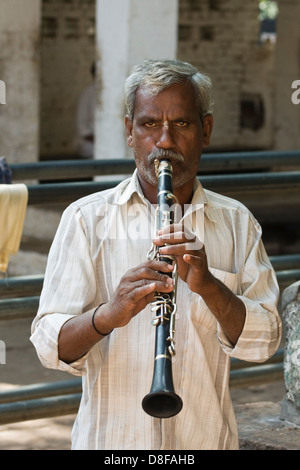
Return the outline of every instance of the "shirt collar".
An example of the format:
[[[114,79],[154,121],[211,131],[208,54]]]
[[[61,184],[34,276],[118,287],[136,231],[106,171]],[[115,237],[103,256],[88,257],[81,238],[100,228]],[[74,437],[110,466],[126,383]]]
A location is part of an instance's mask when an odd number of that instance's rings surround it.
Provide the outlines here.
[[[119,188],[119,195],[116,199],[116,204],[121,205],[126,204],[131,198],[134,194],[137,194],[140,198],[142,203],[149,204],[149,202],[145,197],[143,193],[139,182],[137,173],[137,169],[136,168],[131,178],[127,179],[121,183],[120,187]]]
[[[116,204],[121,205],[126,204],[132,198],[134,194],[137,194],[143,204],[150,205],[149,201],[145,198],[138,179],[137,169],[136,168],[132,176],[132,177],[123,181],[119,187],[119,195],[116,200]],[[207,193],[198,179],[196,179],[194,183],[194,192],[191,204],[187,212],[193,212],[204,207],[204,211],[207,217],[213,222],[215,222],[214,214],[214,210],[211,204]]]
[[[209,218],[210,221],[215,222],[216,222],[216,220],[214,216],[214,209],[212,205],[208,194],[198,179],[196,179],[194,183],[194,192],[191,204],[193,206],[197,209],[197,206],[201,206],[204,207],[204,211],[205,215]],[[194,209],[192,208],[192,210],[196,210]]]

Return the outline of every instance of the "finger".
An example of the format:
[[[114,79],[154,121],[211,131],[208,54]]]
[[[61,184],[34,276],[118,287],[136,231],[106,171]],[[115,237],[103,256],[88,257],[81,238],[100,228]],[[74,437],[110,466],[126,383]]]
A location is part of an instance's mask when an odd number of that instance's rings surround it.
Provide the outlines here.
[[[167,243],[170,244],[183,243],[191,240],[196,238],[195,236],[188,238],[186,236],[184,232],[180,231],[172,233],[165,233],[160,235],[155,238],[154,237],[153,243],[158,246],[162,246]]]
[[[128,286],[128,290],[135,288],[143,287],[144,285],[148,285],[153,283],[155,284],[157,288],[164,288],[168,289],[173,286],[173,280],[170,276],[161,275],[157,272],[157,279],[153,279],[149,280],[143,279],[134,281]]]
[[[155,271],[156,272],[162,272],[168,274],[174,269],[174,266],[172,264],[161,261],[159,259],[155,259],[148,262],[147,262],[145,266],[151,270]]]
[[[151,283],[146,282],[142,283],[134,283],[131,290],[129,290],[126,296],[131,302],[136,303],[145,298],[156,291],[167,293],[173,291],[174,287],[172,282],[165,283],[161,282],[149,282]]]
[[[129,271],[123,279],[121,284],[123,293],[127,294],[134,289],[150,284],[154,282],[156,284],[157,290],[160,290],[164,292],[170,292],[173,288],[173,281],[170,275],[171,272],[175,267],[165,262],[156,260],[142,265]]]
[[[195,256],[191,254],[185,254],[183,257],[183,259],[187,264],[191,266],[192,269],[198,271],[198,272],[202,272],[207,269],[207,265],[205,256]]]
[[[158,246],[162,246],[166,244],[175,244],[188,243],[197,242],[197,239],[198,240],[196,236],[190,232],[176,231],[177,232],[172,232],[166,233],[166,232],[154,238],[153,241],[154,245]]]
[[[189,254],[185,254],[183,257],[184,261],[193,266],[197,267],[203,264],[202,261],[202,259],[197,256],[196,256]]]
[[[174,268],[173,265],[162,261],[156,260],[155,262],[151,262],[148,266],[144,266],[134,269],[127,274],[125,281],[134,282],[139,282],[141,283],[150,281],[159,282],[167,282],[170,278],[170,274]]]
[[[186,243],[176,244],[173,245],[171,244],[166,245],[159,248],[159,253],[162,255],[170,255],[177,256],[186,254],[190,253],[194,255],[197,250],[197,255],[201,256],[201,251],[203,248],[203,243],[196,239],[195,241]]]
[[[158,230],[158,234],[173,233],[173,232],[184,231],[184,225],[181,223],[174,223],[161,228]]]
[[[157,233],[158,237],[169,238],[167,237],[178,239],[192,240],[195,238],[195,234],[190,230],[184,225],[184,224],[181,223],[177,224],[172,224],[162,228]]]

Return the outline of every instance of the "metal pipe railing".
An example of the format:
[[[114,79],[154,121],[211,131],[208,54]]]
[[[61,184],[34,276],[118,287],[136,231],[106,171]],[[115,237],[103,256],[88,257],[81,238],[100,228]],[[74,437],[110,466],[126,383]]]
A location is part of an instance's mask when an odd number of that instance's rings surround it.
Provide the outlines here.
[[[76,413],[81,399],[81,393],[76,394],[64,395],[22,401],[0,405],[0,424],[6,424],[37,419],[68,415]]]
[[[79,387],[79,382],[75,385],[73,380],[70,389],[75,391],[75,393],[67,394],[69,393],[52,396],[43,396],[40,398],[35,398],[38,394],[42,394],[46,392],[46,385],[41,387],[37,386],[37,389],[30,399],[25,395],[27,399],[0,404],[0,425],[5,424],[36,419],[67,415],[77,413],[81,397],[81,393],[76,393]],[[259,383],[267,383],[283,379],[283,363],[272,363],[262,365],[232,370],[230,373],[230,379],[229,383],[230,387],[237,387],[253,385]],[[47,384],[50,391],[56,389],[58,393],[60,387],[59,383]],[[18,392],[22,395],[22,389]],[[63,393],[67,390],[64,388]]]
[[[39,303],[39,296],[31,296],[29,297],[24,297],[4,299],[0,299],[0,320],[10,320],[30,318],[34,318],[38,309]],[[300,269],[296,270],[276,272],[279,285],[281,290],[289,285],[294,282],[298,281],[300,278]]]
[[[248,387],[248,386],[260,383],[268,383],[285,379],[284,378],[283,367],[283,363],[276,363],[272,364],[262,364],[258,366],[249,367],[242,369],[238,369],[230,371],[230,387]]]
[[[33,297],[23,297],[10,299],[6,299],[0,300],[0,320],[12,320],[30,318],[34,318],[38,309],[40,296],[35,296]]]
[[[0,320],[9,320],[29,318],[33,318],[36,314],[39,304],[39,295],[33,295],[35,296],[8,298],[2,298],[0,301]],[[300,267],[299,269],[295,269],[276,272],[277,279],[281,290],[300,279]],[[42,287],[42,283],[39,287],[39,294]],[[0,297],[1,295],[1,280],[0,282]]]
[[[82,389],[82,382],[81,378],[76,378],[76,379],[61,381],[37,384],[33,384],[22,386],[16,389],[4,391],[0,392],[0,404],[9,403],[34,399],[71,394],[76,394],[81,393]]]
[[[41,275],[30,275],[10,277],[0,279],[0,298],[11,298],[22,297],[35,296],[40,294],[43,285],[44,279],[44,275],[40,274]]]
[[[75,379],[62,381],[33,384],[22,386],[16,389],[9,390],[0,392],[0,404],[10,403],[53,396],[57,396],[81,393],[82,387],[82,378],[77,378]],[[250,363],[233,358],[231,360],[231,372],[238,370],[242,371],[240,375],[244,376],[244,369],[251,367],[255,372],[257,364]],[[280,367],[282,367],[284,353],[283,349],[279,349],[264,365],[271,364],[281,364]],[[231,373],[231,385],[235,383],[240,374],[235,374]],[[250,373],[251,377],[254,373]]]
[[[256,173],[244,174],[216,175],[204,175],[199,178],[204,188],[220,192],[226,195],[250,191],[260,192],[264,193],[268,191],[276,190],[276,192],[287,190],[289,191],[300,189],[300,171],[292,171],[290,172]],[[33,185],[28,185],[28,191],[29,195],[28,200],[28,205],[36,205],[68,203],[87,195],[103,190],[112,188],[122,181],[122,177],[116,180],[106,181],[78,182],[60,183],[52,183]]]
[[[41,275],[31,275],[8,277],[0,280],[0,298],[4,299],[5,298],[22,297],[35,296],[40,294],[43,285],[44,275],[40,274]],[[295,277],[299,279],[300,261],[300,254],[294,254],[292,255],[274,255],[269,257],[272,264],[276,272],[279,282],[294,282]]]
[[[92,177],[98,175],[131,174],[135,167],[134,159],[98,159],[88,160],[71,159],[67,160],[43,161],[38,162],[21,164],[10,164],[13,180],[21,180],[36,179],[41,180],[83,178]],[[233,171],[240,171],[279,168],[296,167],[300,165],[300,151],[256,151],[252,152],[239,152],[203,153],[199,166],[199,173]]]
[[[300,267],[300,254],[289,254],[285,255],[273,255],[269,256],[270,261],[272,264],[273,268],[277,271],[289,270],[294,269],[299,269]]]

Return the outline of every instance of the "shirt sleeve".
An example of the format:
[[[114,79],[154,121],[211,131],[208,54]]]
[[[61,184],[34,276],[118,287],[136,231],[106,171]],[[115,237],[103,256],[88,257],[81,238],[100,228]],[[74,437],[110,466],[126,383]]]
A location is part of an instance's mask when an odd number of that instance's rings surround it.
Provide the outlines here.
[[[218,324],[218,337],[222,347],[226,353],[233,357],[246,361],[257,362],[264,362],[275,353],[280,343],[282,332],[282,323],[277,309],[277,305],[279,297],[279,289],[275,273],[267,255],[261,239],[261,229],[258,223],[254,220],[254,231],[251,223],[252,229],[248,235],[248,254],[244,268],[240,274],[240,291],[238,296],[244,303],[246,311],[246,316],[244,326],[241,334],[235,346],[231,344]]]
[[[63,324],[72,317],[93,309],[97,304],[95,297],[96,287],[96,280],[87,237],[85,224],[80,210],[75,204],[68,207],[63,215],[52,245],[49,254],[38,312],[32,324],[31,335],[30,339],[35,347],[40,360],[45,367],[67,371],[75,375],[84,375],[86,355],[73,363],[67,364],[60,360],[58,354],[58,337]]]

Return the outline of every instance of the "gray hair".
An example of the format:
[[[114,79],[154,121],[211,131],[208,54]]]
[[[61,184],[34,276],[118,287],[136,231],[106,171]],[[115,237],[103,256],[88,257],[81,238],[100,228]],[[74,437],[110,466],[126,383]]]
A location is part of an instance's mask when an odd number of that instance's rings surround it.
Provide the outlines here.
[[[213,105],[210,91],[212,84],[208,75],[200,73],[195,67],[188,63],[178,60],[146,60],[142,64],[134,66],[124,85],[123,92],[124,102],[130,119],[133,120],[134,115],[135,99],[138,88],[142,87],[151,89],[151,93],[156,94],[168,87],[174,84],[181,83],[185,81],[190,82],[194,89],[196,102],[202,120],[207,114],[211,114]]]

